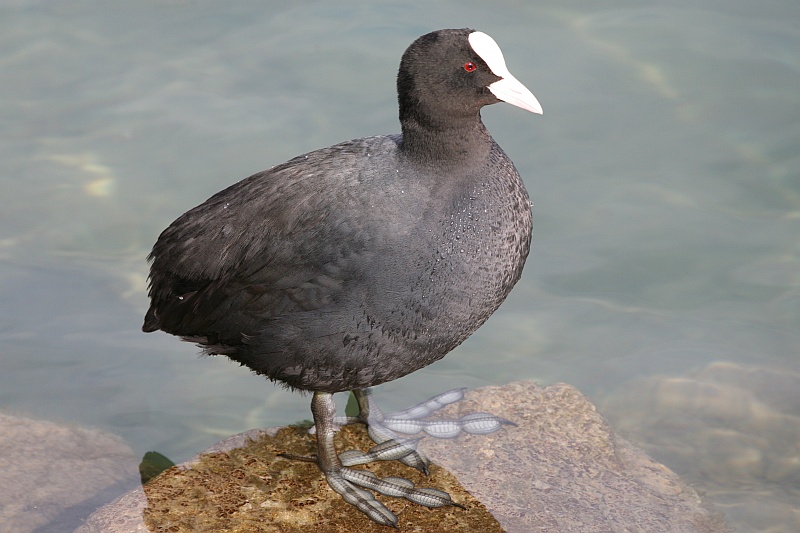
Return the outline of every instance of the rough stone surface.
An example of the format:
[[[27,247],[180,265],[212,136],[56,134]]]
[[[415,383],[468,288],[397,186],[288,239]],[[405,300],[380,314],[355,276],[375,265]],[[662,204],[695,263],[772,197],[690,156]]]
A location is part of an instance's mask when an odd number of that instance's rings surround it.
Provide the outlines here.
[[[500,387],[488,387],[469,392],[465,400],[449,407],[443,414],[458,415],[482,410],[505,418],[518,424],[487,436],[461,436],[451,441],[426,439],[420,447],[431,459],[454,474],[466,489],[483,502],[508,532],[646,532],[667,531],[675,533],[728,531],[721,516],[705,507],[697,493],[681,481],[678,476],[615,434],[605,420],[579,391],[563,383],[541,389],[531,382],[517,382]]]
[[[541,389],[528,381],[497,387],[488,387],[469,392],[464,402],[448,407],[452,414],[479,411],[491,412],[517,423],[489,436],[462,436],[452,440],[425,439],[422,448],[438,466],[427,479],[397,462],[368,465],[378,476],[400,475],[420,484],[449,491],[455,500],[468,506],[466,511],[456,508],[428,509],[393,498],[380,498],[399,516],[401,531],[617,532],[728,532],[720,515],[705,508],[697,494],[674,474],[614,434],[595,408],[574,388],[561,384]],[[188,466],[173,467],[147,485],[137,498],[134,493],[95,513],[77,533],[152,531],[343,531],[387,531],[341,501],[328,487],[316,465],[274,457],[279,452],[309,454],[314,452],[314,438],[301,428],[285,428],[274,437],[260,430],[226,441]],[[350,426],[339,432],[337,444],[340,450],[351,448],[367,449],[370,445],[361,426]],[[138,515],[140,522],[115,525],[114,519]],[[249,441],[243,449],[235,447]]]
[[[50,422],[0,414],[0,533],[39,533],[68,531],[80,524],[82,519],[99,506],[129,489],[138,478],[137,461],[132,451],[119,437],[96,430],[63,426]]]

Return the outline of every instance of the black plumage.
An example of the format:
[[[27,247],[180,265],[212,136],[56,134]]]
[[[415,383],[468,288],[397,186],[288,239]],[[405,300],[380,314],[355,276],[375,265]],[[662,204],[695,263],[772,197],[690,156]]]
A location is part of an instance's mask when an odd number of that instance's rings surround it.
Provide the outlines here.
[[[178,218],[160,236],[151,253],[150,304],[142,330],[162,330],[199,344],[207,354],[223,354],[259,373],[297,389],[329,393],[365,388],[401,377],[441,358],[473,333],[497,309],[521,275],[531,239],[531,204],[517,170],[480,121],[480,107],[500,101],[491,84],[509,79],[492,64],[497,62],[472,36],[473,30],[443,30],[421,37],[404,53],[397,80],[402,134],[359,138],[302,155],[234,184]]]

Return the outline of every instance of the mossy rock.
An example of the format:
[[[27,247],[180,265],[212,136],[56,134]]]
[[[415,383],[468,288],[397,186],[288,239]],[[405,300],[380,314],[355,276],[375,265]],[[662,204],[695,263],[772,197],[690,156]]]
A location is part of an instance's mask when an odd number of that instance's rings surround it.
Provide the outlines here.
[[[291,427],[280,430],[275,437],[265,435],[241,448],[202,455],[189,469],[174,466],[152,480],[144,487],[147,503],[144,513],[145,523],[151,532],[223,531],[232,533],[312,531],[339,532],[387,532],[388,528],[378,525],[349,505],[330,489],[316,464],[279,457],[280,452],[307,456],[316,452],[315,438],[302,428]],[[431,509],[396,498],[377,496],[399,519],[398,527],[403,531],[502,532],[502,528],[484,506],[465,491],[451,474],[433,464],[428,477],[398,462],[374,462],[364,467],[380,477],[395,476],[405,477],[419,486],[434,487],[448,492],[454,500],[467,508],[448,507]],[[344,427],[336,436],[337,450],[367,449],[372,445],[362,425]]]

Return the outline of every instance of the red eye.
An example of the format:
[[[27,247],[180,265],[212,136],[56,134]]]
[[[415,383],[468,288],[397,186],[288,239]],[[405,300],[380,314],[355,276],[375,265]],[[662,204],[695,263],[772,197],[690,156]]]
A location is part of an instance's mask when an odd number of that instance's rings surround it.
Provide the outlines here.
[[[468,62],[464,64],[464,67],[465,71],[470,72],[476,71],[477,67],[474,63],[470,62]]]

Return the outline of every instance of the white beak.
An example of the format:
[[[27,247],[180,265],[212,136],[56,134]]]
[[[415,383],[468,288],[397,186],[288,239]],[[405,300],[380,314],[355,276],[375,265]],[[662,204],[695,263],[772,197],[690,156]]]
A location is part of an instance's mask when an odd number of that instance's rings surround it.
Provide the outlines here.
[[[489,90],[500,100],[529,111],[539,114],[543,113],[542,107],[533,94],[508,71],[500,48],[490,36],[482,32],[472,32],[468,38],[469,42],[474,51],[481,57],[496,76],[503,78],[488,86]]]
[[[538,114],[544,114],[540,104],[533,94],[521,83],[509,73],[504,76],[503,79],[497,81],[488,86],[488,89],[499,99],[510,104]]]

